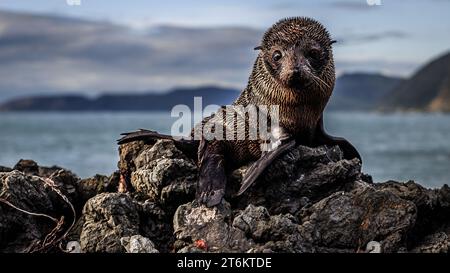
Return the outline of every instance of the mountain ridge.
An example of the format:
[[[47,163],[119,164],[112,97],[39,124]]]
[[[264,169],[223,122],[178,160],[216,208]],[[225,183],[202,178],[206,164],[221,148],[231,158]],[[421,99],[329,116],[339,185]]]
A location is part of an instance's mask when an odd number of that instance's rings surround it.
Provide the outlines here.
[[[223,105],[231,104],[241,91],[237,89],[214,86],[202,86],[200,87],[184,87],[176,88],[164,93],[158,92],[124,93],[105,93],[93,98],[80,94],[35,96],[18,98],[10,100],[0,105],[0,111],[138,111],[169,110],[174,106],[178,104],[183,104],[193,107],[194,97],[202,97],[203,106],[211,104]],[[334,92],[327,109],[334,110],[371,110],[380,97],[388,92],[394,84],[400,82],[401,78],[390,77],[377,74],[355,73],[350,74],[345,74],[338,78]],[[361,90],[367,91],[362,95]]]
[[[450,112],[450,50],[432,60],[424,65],[411,77],[403,82],[393,90],[389,96],[385,96],[379,104],[378,109],[382,111],[416,111],[439,112]]]
[[[239,95],[239,91],[235,89],[215,86],[203,86],[195,88],[177,88],[163,94],[157,93],[132,93],[110,94],[106,93],[94,98],[90,98],[82,94],[39,96],[24,97],[10,100],[0,105],[0,111],[6,112],[21,111],[120,111],[144,111],[169,110],[174,106],[178,104],[184,104],[193,107],[194,101],[194,97],[202,97],[202,105],[217,104],[226,104],[231,102]]]
[[[393,88],[403,81],[403,78],[385,75],[377,73],[367,73],[358,72],[354,73],[348,73],[344,74],[337,79],[334,91],[327,107],[330,110],[373,110],[380,100],[392,91]]]
[[[417,72],[407,79],[375,73],[348,73],[338,77],[333,94],[326,109],[329,110],[393,111],[409,111],[450,112],[450,52],[446,52],[422,66]],[[80,94],[25,97],[10,100],[0,105],[0,111],[142,111],[169,110],[177,104],[183,104],[193,108],[194,97],[202,97],[204,105],[214,104],[223,105],[232,103],[239,94],[241,90],[211,85],[196,87],[183,87],[172,89],[168,92],[127,93],[105,93],[93,99]]]

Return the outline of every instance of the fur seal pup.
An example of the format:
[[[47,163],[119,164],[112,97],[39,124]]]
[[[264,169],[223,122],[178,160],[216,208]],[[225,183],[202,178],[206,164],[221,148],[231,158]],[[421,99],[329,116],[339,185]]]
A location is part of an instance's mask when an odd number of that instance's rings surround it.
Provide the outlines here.
[[[277,106],[279,110],[278,122],[281,133],[278,137],[279,146],[266,152],[261,149],[262,139],[249,139],[249,128],[258,124],[258,120],[253,120],[248,117],[240,120],[245,123],[244,139],[230,140],[208,140],[204,137],[199,140],[194,139],[196,130],[202,131],[208,122],[222,123],[226,127],[235,129],[238,124],[225,121],[222,115],[226,108],[222,107],[218,112],[195,127],[191,135],[192,139],[182,140],[175,140],[177,147],[192,154],[192,149],[197,150],[200,171],[197,193],[197,199],[208,206],[213,206],[220,203],[225,193],[226,174],[231,170],[256,160],[246,172],[238,195],[243,193],[257,178],[272,161],[285,151],[296,144],[313,147],[323,145],[338,145],[342,150],[346,159],[361,158],[356,149],[346,139],[331,136],[326,133],[323,126],[323,111],[332,93],[335,82],[335,70],[332,51],[333,41],[324,26],[314,19],[303,17],[294,17],[281,20],[266,31],[259,46],[255,48],[259,53],[254,64],[247,86],[231,107],[256,105]],[[141,139],[171,138],[171,136],[163,135],[151,131],[141,130],[142,131],[127,134],[119,140],[119,144]]]

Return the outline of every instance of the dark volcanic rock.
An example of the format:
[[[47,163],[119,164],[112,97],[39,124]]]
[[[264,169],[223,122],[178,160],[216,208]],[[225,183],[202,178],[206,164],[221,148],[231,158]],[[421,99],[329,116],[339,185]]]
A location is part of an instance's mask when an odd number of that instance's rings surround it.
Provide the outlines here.
[[[43,177],[50,177],[53,173],[63,169],[62,167],[57,166],[47,167],[43,166],[39,166],[35,161],[27,159],[21,159],[16,164],[13,169],[23,172],[30,175],[37,175]]]
[[[233,226],[245,232],[247,236],[253,239],[258,244],[246,252],[261,252],[265,253],[278,252],[311,252],[312,249],[310,245],[304,240],[299,232],[298,220],[293,216],[289,214],[280,214],[271,216],[265,207],[256,207],[253,205],[248,205],[246,209],[237,213],[237,214],[233,221]]]
[[[140,234],[152,240],[157,245],[158,249],[163,252],[167,252],[171,251],[174,240],[172,223],[172,219],[173,215],[169,215],[162,209],[158,203],[153,202],[149,200],[142,202],[138,202],[139,206],[140,224]]]
[[[55,238],[62,238],[65,232],[70,228],[72,221],[76,220],[76,224],[65,239],[79,240],[82,225],[81,210],[88,198],[92,197],[104,191],[116,191],[118,183],[118,173],[106,178],[102,176],[81,180],[74,173],[59,167],[46,167],[38,166],[36,162],[29,160],[21,160],[14,167],[23,171],[4,168],[0,174],[0,252],[59,251],[58,242],[42,247],[43,239],[55,228],[56,224],[52,219],[59,221],[63,218],[62,224],[58,229]],[[75,210],[75,215],[71,208],[71,204]]]
[[[14,169],[25,173],[35,175],[39,173],[39,168],[38,164],[34,161],[33,160],[21,159],[14,167]]]
[[[42,239],[46,232],[49,232],[54,225],[51,220],[30,215],[16,209],[8,205],[4,202],[0,202],[0,249],[4,252],[24,252],[28,251],[31,245]],[[55,214],[55,209],[52,202],[49,197],[46,189],[40,178],[35,176],[30,176],[18,171],[13,171],[9,173],[0,173],[0,199],[6,201],[10,204],[22,210],[36,213]]]
[[[244,252],[252,247],[255,244],[250,240],[246,238],[245,234],[242,230],[234,228],[229,222],[231,219],[231,209],[229,204],[225,201],[216,207],[209,208],[203,205],[198,205],[194,200],[194,202],[183,205],[178,208],[173,219],[174,230],[177,240],[182,241],[177,243],[178,246],[186,245],[182,252],[197,252],[185,250],[194,247],[205,251],[218,252]],[[205,247],[198,247],[199,240],[205,242]]]
[[[302,146],[298,146],[289,151],[271,166],[267,170],[256,183],[258,184],[250,189],[243,197],[236,201],[239,207],[244,207],[248,204],[261,205],[267,207],[270,212],[275,214],[282,213],[289,213],[295,215],[299,213],[300,209],[306,205],[319,200],[337,191],[339,191],[351,186],[353,182],[362,178],[360,162],[355,159],[350,161],[346,160],[342,160],[343,154],[337,146],[332,148],[320,147],[315,149]],[[235,174],[236,179],[235,184],[240,185],[242,175],[246,171],[242,171],[239,176]]]
[[[25,252],[34,248],[56,225],[48,219],[24,213],[4,202],[8,202],[26,211],[47,214],[58,219],[64,214],[66,220],[59,235],[66,231],[73,216],[61,195],[74,205],[77,213],[76,223],[67,236],[62,238],[67,247],[75,247],[75,252],[129,252],[134,253],[181,252],[297,252],[337,252],[341,253],[362,252],[418,252],[449,253],[450,229],[450,188],[446,185],[439,189],[427,189],[411,181],[404,183],[393,181],[372,184],[371,177],[362,173],[359,160],[344,160],[338,147],[294,147],[276,160],[243,196],[236,199],[235,195],[247,166],[230,173],[225,200],[220,205],[210,208],[200,205],[194,200],[198,171],[195,161],[182,153],[170,140],[160,140],[153,145],[141,141],[124,144],[120,148],[119,171],[109,177],[100,175],[82,180],[69,171],[58,167],[44,168],[31,161],[20,161],[15,168],[20,170],[2,169],[0,173],[0,252]]]
[[[86,204],[83,210],[83,225],[80,237],[81,249],[85,252],[124,252],[125,250],[121,243],[121,237],[139,235],[139,216],[136,204],[130,196],[126,194],[116,193],[102,193],[89,200]]]
[[[301,234],[321,251],[331,252],[335,249],[347,250],[350,252],[364,249],[369,241],[379,241],[384,252],[394,252],[402,247],[406,247],[407,233],[412,230],[416,219],[416,208],[414,204],[387,191],[377,189],[361,181],[351,192],[337,192],[302,211],[301,220]]]
[[[432,234],[428,235],[424,238],[422,240],[418,245],[418,246],[411,250],[411,252],[422,253],[447,253],[449,252],[450,244],[450,239],[448,233],[442,232]]]
[[[89,199],[93,197],[98,194],[105,192],[117,192],[119,185],[119,172],[115,172],[110,176],[106,176],[97,174],[93,177],[88,178],[80,180],[76,185],[80,200],[83,204]]]
[[[0,166],[0,172],[9,172],[13,170],[14,169],[8,168],[10,167]]]
[[[135,192],[144,199],[149,199],[162,205],[170,214],[174,213],[178,206],[192,200],[194,196],[197,174],[197,168],[195,163],[176,148],[172,141],[168,140],[160,140],[151,146],[143,143],[127,144],[127,146],[121,147],[120,152],[124,157],[119,163],[121,173],[128,182],[126,183],[131,187],[128,189]]]

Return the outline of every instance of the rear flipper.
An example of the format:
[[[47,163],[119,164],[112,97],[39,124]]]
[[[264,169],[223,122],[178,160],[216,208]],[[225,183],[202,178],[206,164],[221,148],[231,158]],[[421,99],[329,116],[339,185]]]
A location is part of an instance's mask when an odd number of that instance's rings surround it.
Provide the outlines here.
[[[360,155],[354,146],[348,141],[344,138],[332,136],[326,133],[323,124],[323,116],[321,116],[317,125],[314,140],[314,144],[318,146],[321,145],[326,145],[331,146],[338,145],[342,151],[344,158],[350,160],[356,158],[358,158],[362,164],[362,159]]]
[[[223,149],[224,143],[221,141],[207,141],[202,138],[198,151],[198,157],[200,169],[199,172],[199,177],[197,191],[197,200],[201,203],[209,207],[217,205],[221,202],[225,194],[226,181],[225,164]]]
[[[161,139],[173,139],[173,137],[169,135],[159,134],[158,132],[144,129],[139,129],[138,131],[123,133],[120,135],[124,136],[118,140],[117,141],[119,145],[121,145],[129,142],[143,140],[156,142],[156,140]]]
[[[147,142],[151,144],[155,143],[158,139],[169,139],[174,141],[175,146],[191,159],[196,159],[199,142],[198,140],[188,139],[176,137],[176,138],[170,135],[161,134],[155,131],[148,130],[144,129],[140,129],[139,131],[130,132],[126,133],[122,133],[123,137],[118,140],[117,141],[119,145],[135,141],[143,141]]]

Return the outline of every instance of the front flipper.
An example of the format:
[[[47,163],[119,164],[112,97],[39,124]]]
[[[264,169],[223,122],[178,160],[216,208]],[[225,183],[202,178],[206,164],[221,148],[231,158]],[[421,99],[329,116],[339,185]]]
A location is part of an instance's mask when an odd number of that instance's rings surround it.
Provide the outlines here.
[[[226,180],[224,156],[222,151],[223,147],[222,148],[223,143],[218,141],[213,141],[209,142],[203,139],[202,138],[198,151],[198,156],[200,168],[199,173],[199,178],[197,190],[197,200],[201,203],[209,207],[217,205],[221,202],[225,194]]]
[[[342,151],[345,159],[352,160],[350,159],[358,158],[362,163],[362,158],[354,146],[348,141],[344,138],[340,137],[335,137],[328,134],[325,131],[323,123],[323,115],[322,115],[317,125],[315,134],[314,141],[316,145],[326,145],[331,146],[338,145]]]
[[[285,138],[287,139],[281,140],[281,144],[271,151],[263,152],[260,158],[249,167],[244,176],[240,189],[237,194],[238,196],[244,193],[255,181],[272,162],[287,150],[295,146],[295,140],[291,138]]]

